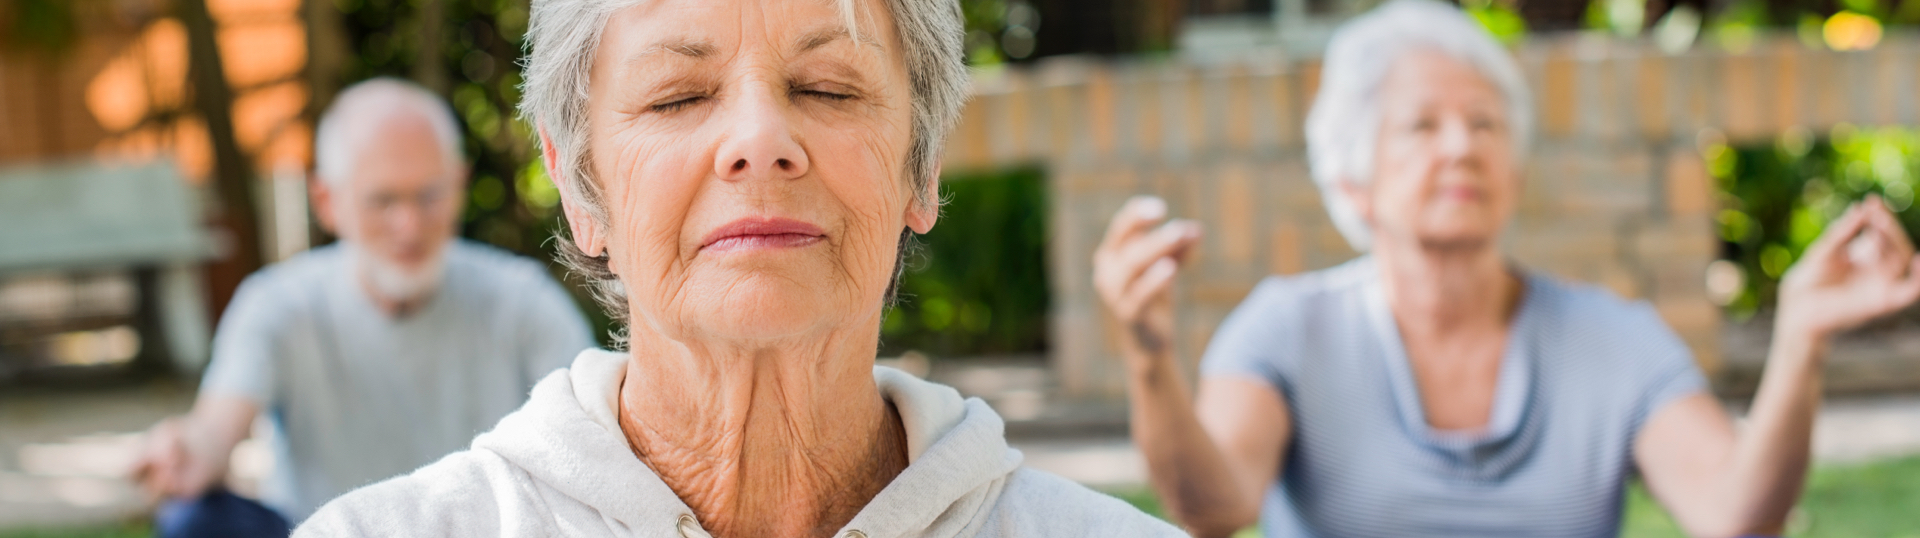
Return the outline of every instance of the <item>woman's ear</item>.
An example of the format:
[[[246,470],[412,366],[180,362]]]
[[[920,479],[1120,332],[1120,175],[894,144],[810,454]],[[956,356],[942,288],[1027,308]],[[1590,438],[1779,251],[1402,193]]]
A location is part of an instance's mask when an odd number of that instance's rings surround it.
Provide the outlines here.
[[[568,188],[569,179],[557,156],[557,152],[544,125],[539,125],[538,129],[545,168],[549,179],[560,194],[563,213],[568,224],[575,246],[590,256],[599,256],[604,254],[606,249],[605,240],[600,233],[600,227],[589,212],[582,208],[573,191]]]
[[[1365,222],[1373,222],[1371,188],[1367,185],[1343,179],[1338,184],[1339,191],[1346,199],[1357,215]]]
[[[924,190],[917,199],[909,201],[908,209],[905,218],[907,226],[918,234],[926,234],[933,228],[938,218],[941,201],[939,197],[940,168],[937,164],[932,175],[927,181]]]

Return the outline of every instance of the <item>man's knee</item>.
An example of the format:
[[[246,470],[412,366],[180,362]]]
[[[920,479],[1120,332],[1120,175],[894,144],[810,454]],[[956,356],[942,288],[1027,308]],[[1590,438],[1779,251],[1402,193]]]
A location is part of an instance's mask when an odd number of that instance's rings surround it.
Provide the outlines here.
[[[171,500],[163,504],[156,516],[157,535],[163,538],[188,538],[211,537],[282,538],[290,535],[291,526],[285,518],[266,506],[224,490],[216,490],[194,499]]]

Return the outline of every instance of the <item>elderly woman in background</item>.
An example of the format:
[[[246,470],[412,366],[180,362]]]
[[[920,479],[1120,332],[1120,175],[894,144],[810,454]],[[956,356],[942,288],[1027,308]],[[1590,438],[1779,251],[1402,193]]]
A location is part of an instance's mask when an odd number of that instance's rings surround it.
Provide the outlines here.
[[[1920,296],[1912,245],[1885,206],[1873,199],[1856,205],[1834,222],[1785,278],[1767,370],[1744,427],[1737,429],[1712,395],[1683,344],[1648,306],[1515,267],[1498,248],[1521,191],[1521,164],[1531,124],[1528,92],[1510,55],[1456,7],[1427,0],[1397,0],[1351,22],[1333,38],[1325,59],[1324,81],[1307,123],[1310,165],[1338,226],[1366,256],[1332,269],[1262,282],[1219,328],[1204,357],[1197,399],[1191,399],[1168,341],[1173,319],[1168,290],[1200,229],[1181,220],[1153,228],[1168,211],[1157,199],[1136,199],[1118,212],[1096,257],[1095,282],[1105,303],[1131,333],[1124,350],[1132,394],[1132,431],[1150,466],[1152,482],[1173,515],[1198,536],[1223,536],[1263,518],[1269,536],[1617,536],[1625,482],[1636,472],[1686,531],[1699,537],[1779,533],[1804,479],[1826,345],[1835,333],[1906,306]]]
[[[524,112],[538,130],[548,172],[560,191],[572,237],[561,250],[601,290],[604,305],[626,320],[628,352],[589,351],[536,386],[528,403],[461,452],[407,475],[348,494],[324,507],[298,531],[306,535],[805,537],[1030,536],[1166,536],[1179,532],[1121,502],[1054,476],[1020,468],[1021,455],[1005,445],[1001,419],[981,401],[874,364],[881,319],[908,232],[927,232],[936,222],[939,149],[968,92],[959,6],[952,0],[535,0],[532,10]]]

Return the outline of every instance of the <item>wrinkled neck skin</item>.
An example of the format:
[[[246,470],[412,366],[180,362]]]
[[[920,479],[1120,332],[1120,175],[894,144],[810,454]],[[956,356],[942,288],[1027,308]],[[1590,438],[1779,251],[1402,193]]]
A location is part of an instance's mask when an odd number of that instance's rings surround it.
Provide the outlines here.
[[[632,355],[620,393],[619,422],[632,450],[690,507],[703,527],[716,537],[828,537],[846,524],[907,466],[906,443],[900,416],[880,394],[871,370],[877,349],[878,320],[867,328],[780,342],[689,342],[672,340],[637,323],[631,338]]]
[[[1443,244],[1434,244],[1376,234],[1372,253],[1381,272],[1385,298],[1403,335],[1410,340],[1446,339],[1475,334],[1504,333],[1518,305],[1524,283],[1506,263],[1492,240]]]

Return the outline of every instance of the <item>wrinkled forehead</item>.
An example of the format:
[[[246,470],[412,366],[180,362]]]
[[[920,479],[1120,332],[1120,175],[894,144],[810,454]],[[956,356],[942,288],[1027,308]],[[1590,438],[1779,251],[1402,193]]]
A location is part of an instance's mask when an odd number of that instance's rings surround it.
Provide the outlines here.
[[[615,11],[609,17],[597,51],[596,65],[619,66],[665,58],[680,60],[725,60],[743,52],[767,52],[789,58],[816,53],[828,53],[884,56],[900,49],[891,16],[882,0],[655,0],[639,2]]]

